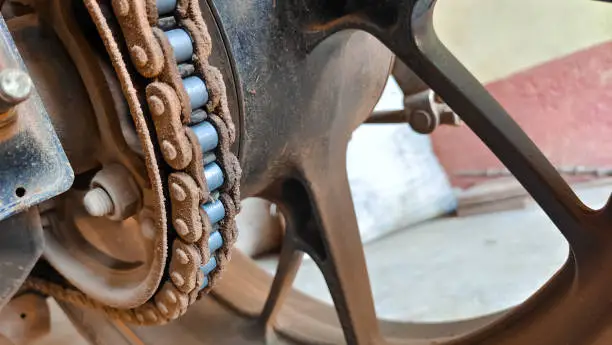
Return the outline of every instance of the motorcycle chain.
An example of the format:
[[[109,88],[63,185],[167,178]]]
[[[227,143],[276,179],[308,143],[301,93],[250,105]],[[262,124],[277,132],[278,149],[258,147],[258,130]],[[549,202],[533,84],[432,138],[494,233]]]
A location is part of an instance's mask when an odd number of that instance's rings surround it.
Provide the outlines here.
[[[167,233],[163,234],[174,241],[172,245],[155,251],[165,260],[170,257],[163,278],[152,298],[138,307],[127,309],[111,307],[89,297],[77,289],[38,278],[29,278],[23,288],[37,290],[54,298],[81,306],[102,310],[111,318],[140,325],[159,325],[175,319],[184,314],[200,295],[211,290],[230,258],[230,251],[237,234],[235,218],[240,206],[239,184],[241,171],[237,157],[229,150],[235,139],[235,129],[230,116],[223,77],[219,70],[208,63],[212,48],[212,43],[197,0],[177,0],[171,13],[159,13],[155,0],[111,0],[113,19],[119,23],[121,33],[113,32],[108,22],[109,11],[104,11],[102,0],[84,0],[113,64],[143,146],[152,138],[143,116],[148,116],[153,125],[158,148],[165,162],[173,170],[168,175],[166,183],[159,183],[161,176],[153,150],[145,149],[145,157],[154,191],[158,193],[159,205],[156,226]],[[191,39],[193,53],[190,61],[178,63],[166,32],[174,28],[185,30]],[[202,109],[192,109],[189,96],[181,80],[193,75],[204,81],[209,97]],[[209,152],[204,152],[192,127],[204,123],[212,124],[218,136],[218,145]],[[217,163],[223,173],[223,184],[215,190],[209,190],[203,166],[212,162]],[[225,216],[214,224],[206,211],[207,207],[223,207]],[[168,195],[172,226],[166,226],[164,195]],[[136,78],[146,80],[146,87],[141,87],[136,82]],[[128,70],[136,70],[140,76],[131,75]],[[122,45],[128,47],[126,55],[121,49]],[[141,103],[141,98],[146,100],[147,109]],[[118,42],[117,37],[123,37],[124,42]]]

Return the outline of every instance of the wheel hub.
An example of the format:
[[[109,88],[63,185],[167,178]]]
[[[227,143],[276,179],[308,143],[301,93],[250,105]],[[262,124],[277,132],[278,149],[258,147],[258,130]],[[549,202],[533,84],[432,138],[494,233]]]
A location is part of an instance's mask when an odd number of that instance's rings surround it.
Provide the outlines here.
[[[200,294],[200,284],[208,290],[221,266],[229,271],[207,302],[258,321],[241,323],[254,340],[270,339],[272,333],[295,342],[368,344],[388,342],[410,344],[450,343],[455,344],[560,344],[607,343],[607,307],[604,303],[610,284],[600,273],[610,262],[606,249],[609,209],[591,210],[583,206],[549,163],[503,110],[437,40],[432,29],[433,1],[390,1],[380,4],[367,1],[330,1],[248,2],[237,0],[186,2],[159,1],[155,6],[141,0],[84,1],[95,22],[88,35],[102,37],[104,45],[91,50],[100,55],[78,53],[82,42],[68,36],[65,24],[73,13],[54,8],[46,16],[68,49],[87,89],[103,148],[92,168],[84,168],[80,187],[56,201],[66,216],[65,232],[52,229],[48,234],[68,240],[71,248],[87,242],[81,253],[59,262],[52,255],[69,252],[52,239],[49,261],[86,295],[58,290],[36,280],[27,285],[69,302],[100,309],[120,323],[159,324],[183,315]],[[440,96],[473,129],[525,186],[566,237],[573,250],[567,263],[555,277],[525,304],[506,313],[467,322],[430,325],[384,322],[376,318],[345,170],[346,146],[352,131],[367,118],[385,82],[392,58],[387,46]],[[247,258],[237,254],[231,264],[225,267],[234,235],[230,206],[238,204],[238,168],[229,147],[238,153],[243,171],[240,189],[242,196],[260,196],[277,203],[285,216],[287,227],[276,277],[271,280]],[[88,217],[82,206],[70,207],[70,197],[78,201],[89,187],[94,173],[114,163],[124,165],[140,190],[143,205],[120,221]],[[290,290],[304,252],[310,255],[323,273],[334,301],[335,311]],[[189,11],[181,10],[181,5],[200,7],[211,37],[203,46]],[[114,328],[150,341],[169,329],[178,334],[187,327],[135,329]],[[216,319],[200,309],[200,303],[187,318],[207,316],[207,323],[193,333],[215,339]],[[219,74],[199,59],[205,45],[214,53],[208,61],[221,67]],[[110,273],[95,284],[92,267],[101,264]],[[90,207],[93,214],[113,215],[117,202],[99,212]],[[113,241],[116,232],[134,233],[123,242]],[[187,132],[187,142],[178,140],[181,128]],[[91,274],[82,283],[75,272]],[[466,336],[456,336],[474,328],[482,328]],[[138,250],[125,254],[126,243]],[[142,137],[145,128],[156,135]],[[163,77],[168,71],[181,78]],[[110,201],[113,194],[101,186]],[[198,167],[190,166],[195,156]],[[221,80],[226,86],[223,99]],[[212,101],[203,101],[206,92]],[[108,228],[108,236],[99,229]],[[82,264],[93,259],[94,265]]]

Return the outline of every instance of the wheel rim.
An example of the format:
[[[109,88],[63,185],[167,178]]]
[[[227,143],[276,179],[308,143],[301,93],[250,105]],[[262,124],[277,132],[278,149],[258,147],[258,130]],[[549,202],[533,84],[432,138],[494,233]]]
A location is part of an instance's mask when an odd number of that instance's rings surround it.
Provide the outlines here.
[[[551,344],[604,344],[612,335],[606,328],[609,315],[608,299],[612,280],[606,273],[612,262],[607,246],[612,239],[607,230],[612,220],[610,206],[595,211],[585,206],[539,150],[501,107],[438,41],[432,26],[433,1],[389,1],[386,8],[371,5],[367,1],[354,0],[347,9],[331,16],[323,23],[314,23],[311,28],[329,33],[348,28],[362,29],[375,35],[451,106],[525,187],[559,229],[570,245],[571,253],[564,267],[544,286],[523,304],[506,312],[470,321],[435,325],[380,322],[376,317],[362,248],[346,176],[345,157],[348,137],[359,121],[347,121],[342,129],[310,146],[308,155],[293,156],[290,172],[276,177],[258,194],[279,204],[287,218],[288,227],[277,272],[273,281],[249,259],[237,253],[226,275],[214,292],[214,299],[238,314],[254,320],[255,337],[270,339],[272,328],[281,335],[297,342],[368,344],[385,342],[403,344]],[[321,269],[333,298],[339,322],[331,308],[290,290],[303,254],[308,253]],[[480,328],[466,335],[456,335],[475,328]],[[135,334],[144,334],[144,329],[137,329]],[[279,310],[284,303],[290,308]]]

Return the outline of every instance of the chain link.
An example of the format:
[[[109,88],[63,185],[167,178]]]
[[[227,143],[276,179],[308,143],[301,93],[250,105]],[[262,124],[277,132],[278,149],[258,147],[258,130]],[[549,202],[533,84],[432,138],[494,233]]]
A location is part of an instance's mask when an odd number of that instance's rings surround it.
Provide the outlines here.
[[[153,119],[158,144],[165,161],[173,170],[168,176],[167,182],[172,224],[166,231],[176,231],[174,242],[157,255],[170,257],[167,272],[153,297],[143,305],[130,309],[113,308],[91,298],[77,289],[36,278],[27,279],[23,288],[36,290],[63,301],[105,312],[111,318],[142,325],[163,324],[182,315],[200,294],[210,290],[229,259],[230,251],[236,237],[236,226],[234,218],[240,207],[239,183],[241,171],[238,161],[229,148],[235,139],[235,130],[229,113],[222,75],[216,68],[208,65],[212,44],[196,0],[176,0],[172,12],[160,14],[153,0],[112,0],[113,11],[124,35],[112,34],[106,16],[110,11],[102,11],[98,0],[84,0],[111,57],[131,110],[141,108],[138,95],[133,93],[136,78],[145,77],[148,83],[144,89],[150,115]],[[187,33],[193,48],[188,60],[177,64],[176,52],[168,40],[168,31],[179,28]],[[204,153],[193,127],[205,120],[213,126],[218,136],[218,146]],[[199,109],[192,109],[194,96],[190,98],[184,82],[190,77],[199,78],[205,83],[206,91],[210,96]],[[221,184],[209,191],[204,164],[216,164],[221,168],[224,178]],[[124,60],[118,47],[126,44],[133,66],[142,77],[128,75],[126,66],[120,65]],[[220,219],[213,219],[221,207],[223,214]],[[124,43],[117,42],[115,37],[124,37]],[[149,129],[137,126],[137,131],[149,131]]]

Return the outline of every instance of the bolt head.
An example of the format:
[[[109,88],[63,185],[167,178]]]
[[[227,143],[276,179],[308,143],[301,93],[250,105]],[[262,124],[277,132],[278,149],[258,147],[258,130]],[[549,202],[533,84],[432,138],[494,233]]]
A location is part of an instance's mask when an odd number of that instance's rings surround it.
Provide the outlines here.
[[[10,103],[17,104],[28,98],[33,89],[32,81],[28,74],[18,69],[6,69],[0,72],[0,96],[6,101]]]
[[[422,110],[417,110],[411,113],[409,122],[412,128],[417,132],[423,134],[430,134],[438,125],[439,120],[435,114]]]

